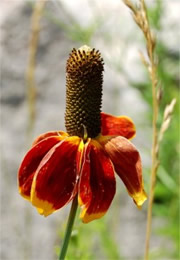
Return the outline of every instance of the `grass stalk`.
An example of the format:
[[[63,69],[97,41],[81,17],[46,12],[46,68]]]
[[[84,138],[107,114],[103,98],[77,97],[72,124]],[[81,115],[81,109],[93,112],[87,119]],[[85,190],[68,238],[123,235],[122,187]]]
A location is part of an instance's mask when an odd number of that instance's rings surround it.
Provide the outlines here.
[[[28,108],[29,114],[28,127],[27,132],[29,137],[31,135],[35,120],[36,114],[35,104],[36,102],[36,85],[35,76],[36,58],[37,50],[39,39],[40,26],[40,22],[45,4],[46,0],[42,1],[36,1],[34,7],[31,19],[31,32],[29,46],[29,52],[27,68],[25,77],[26,81],[27,89],[27,94]]]
[[[126,6],[131,10],[134,20],[139,27],[142,32],[143,32],[146,42],[148,58],[147,60],[141,52],[140,55],[142,62],[146,67],[149,73],[150,78],[152,87],[152,159],[151,172],[150,187],[148,204],[147,217],[146,237],[145,244],[145,252],[144,259],[147,260],[149,259],[149,254],[150,240],[152,224],[152,210],[154,198],[155,189],[157,172],[159,164],[160,164],[159,159],[159,148],[165,132],[168,128],[170,124],[172,117],[173,110],[176,103],[176,99],[173,99],[170,104],[166,106],[164,112],[164,117],[160,129],[157,127],[157,123],[159,106],[162,96],[162,91],[161,87],[159,87],[157,71],[158,65],[157,58],[155,55],[156,40],[154,35],[151,30],[150,24],[148,18],[146,5],[144,0],[139,0],[139,5],[135,6],[130,0],[123,0]]]
[[[152,136],[152,160],[151,173],[150,188],[148,204],[147,219],[146,237],[145,246],[145,260],[148,260],[149,252],[149,248],[151,232],[152,220],[152,209],[153,205],[154,195],[156,180],[157,170],[159,165],[158,154],[158,131],[157,127],[158,109],[159,103],[157,97],[157,86],[158,82],[157,73],[157,63],[155,59],[154,49],[155,51],[156,41],[154,35],[152,34],[148,18],[146,6],[144,0],[139,0],[139,6],[134,6],[130,0],[123,0],[125,4],[129,7],[132,12],[133,17],[136,23],[139,27],[143,33],[146,41],[147,47],[148,60],[147,61],[141,52],[141,57],[142,61],[146,66],[148,70],[151,81],[152,89],[152,114],[153,112],[152,121],[152,129],[153,127]]]

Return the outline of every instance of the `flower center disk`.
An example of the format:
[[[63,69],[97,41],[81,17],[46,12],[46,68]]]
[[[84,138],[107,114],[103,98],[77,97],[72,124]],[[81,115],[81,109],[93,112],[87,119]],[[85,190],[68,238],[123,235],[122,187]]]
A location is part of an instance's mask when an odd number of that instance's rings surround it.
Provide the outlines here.
[[[66,128],[69,135],[73,136],[75,135],[80,137],[84,137],[84,128],[86,129],[89,137],[94,138],[100,133],[101,129],[101,117],[100,117],[102,98],[102,90],[103,76],[102,74],[104,69],[103,65],[103,60],[100,53],[94,49],[87,46],[83,46],[77,50],[73,49],[67,61],[66,70],[66,101],[65,124]]]

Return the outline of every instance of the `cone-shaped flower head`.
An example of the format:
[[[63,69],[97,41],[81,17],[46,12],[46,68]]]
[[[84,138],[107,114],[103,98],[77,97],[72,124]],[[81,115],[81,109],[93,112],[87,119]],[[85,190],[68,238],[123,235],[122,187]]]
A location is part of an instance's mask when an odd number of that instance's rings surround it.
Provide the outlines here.
[[[103,61],[99,52],[94,49],[92,49],[87,46],[84,46],[77,50],[74,48],[67,62],[66,71],[67,72],[66,79],[66,103],[65,124],[68,134],[72,136],[74,135],[76,136],[83,137],[84,129],[84,125],[87,131],[88,137],[94,138],[100,133],[101,129],[101,117],[100,117],[102,97],[102,85],[103,79],[102,75],[103,69]]]
[[[68,203],[77,195],[79,204],[82,210],[80,216],[83,222],[87,223],[95,219],[102,217],[108,210],[114,197],[116,188],[115,173],[120,177],[139,209],[146,199],[146,195],[143,187],[141,159],[139,153],[133,144],[128,139],[135,137],[135,127],[131,119],[125,116],[121,116],[117,117],[107,114],[101,112],[103,74],[103,61],[99,52],[87,46],[83,46],[77,50],[73,49],[67,62],[66,71],[66,103],[65,122],[67,133],[60,131],[53,131],[40,135],[34,142],[31,149],[26,154],[21,164],[18,174],[19,193],[33,204],[41,215],[47,216],[59,209]]]

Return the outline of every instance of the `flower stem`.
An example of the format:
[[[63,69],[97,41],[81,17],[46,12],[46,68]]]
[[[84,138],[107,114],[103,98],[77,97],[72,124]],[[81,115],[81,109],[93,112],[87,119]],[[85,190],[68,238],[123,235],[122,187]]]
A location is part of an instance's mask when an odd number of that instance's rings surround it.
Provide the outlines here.
[[[72,203],[70,212],[67,225],[65,235],[62,246],[59,257],[59,260],[64,260],[66,255],[68,246],[70,239],[71,235],[74,222],[77,210],[78,203],[77,200],[77,196],[76,196],[73,201]]]

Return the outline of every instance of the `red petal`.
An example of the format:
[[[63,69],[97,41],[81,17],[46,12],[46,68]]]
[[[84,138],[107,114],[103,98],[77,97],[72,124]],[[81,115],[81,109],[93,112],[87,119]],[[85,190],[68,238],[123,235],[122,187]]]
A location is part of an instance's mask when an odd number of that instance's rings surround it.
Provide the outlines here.
[[[99,143],[94,140],[90,141],[92,142],[86,143],[85,147],[84,154],[82,169],[79,186],[79,203],[82,207],[82,211],[80,217],[85,224],[95,219],[102,217],[107,211],[111,203],[115,193],[115,186],[116,186],[114,174],[114,170],[111,162]]]
[[[104,147],[106,151],[110,157],[114,165],[115,169],[115,170],[124,183],[130,195],[134,200],[138,207],[140,207],[147,198],[146,194],[144,190],[142,176],[142,170],[141,159],[139,153],[133,144],[129,142],[126,138],[122,137],[116,137],[107,142]]]
[[[34,175],[35,172],[39,164],[48,151],[55,145],[62,140],[63,137],[58,137],[52,136],[54,137],[49,137],[43,140],[32,147],[28,152],[24,158],[21,164],[18,173],[18,175],[19,191],[21,195],[27,199],[30,199],[30,193],[32,182]]]
[[[32,145],[33,146],[35,145],[44,139],[48,137],[57,136],[55,137],[63,136],[65,137],[69,135],[65,132],[61,131],[50,131],[45,133],[44,133],[38,136],[34,141]]]
[[[41,162],[34,176],[33,181],[31,192],[31,200],[32,204],[38,208],[39,213],[45,216],[49,215],[54,211],[61,208],[71,200],[75,196],[74,192],[78,180],[77,178],[76,159],[78,147],[80,141],[80,137],[69,137],[62,141],[53,147],[46,155]]]
[[[134,137],[136,132],[134,123],[133,122],[131,119],[125,116],[121,116],[117,117],[107,114],[103,113],[101,113],[101,133],[102,135],[115,136],[122,136],[128,139],[130,139]]]

